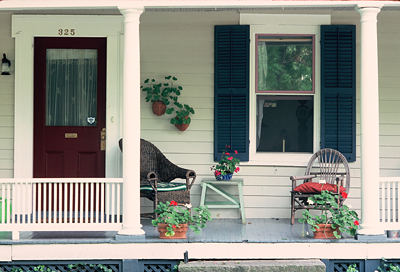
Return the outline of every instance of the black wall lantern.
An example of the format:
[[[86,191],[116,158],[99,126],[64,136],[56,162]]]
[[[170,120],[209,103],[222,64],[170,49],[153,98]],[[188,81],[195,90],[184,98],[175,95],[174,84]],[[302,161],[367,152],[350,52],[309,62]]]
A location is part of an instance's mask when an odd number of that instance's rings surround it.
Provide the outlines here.
[[[3,57],[1,65],[1,75],[10,75],[10,70],[11,62],[6,58],[6,54],[3,54]]]

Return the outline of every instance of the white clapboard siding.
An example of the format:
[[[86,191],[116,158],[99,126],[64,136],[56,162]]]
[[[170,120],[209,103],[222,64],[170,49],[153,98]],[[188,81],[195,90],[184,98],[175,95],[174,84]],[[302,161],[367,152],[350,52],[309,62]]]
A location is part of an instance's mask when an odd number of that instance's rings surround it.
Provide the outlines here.
[[[0,26],[1,24],[0,35],[1,53],[5,53],[7,57],[11,62],[11,75],[7,76],[0,76],[0,178],[13,178],[13,162],[14,154],[13,156],[14,143],[13,139],[14,121],[14,76],[15,72],[14,51],[14,40],[11,36],[11,13],[0,13]]]

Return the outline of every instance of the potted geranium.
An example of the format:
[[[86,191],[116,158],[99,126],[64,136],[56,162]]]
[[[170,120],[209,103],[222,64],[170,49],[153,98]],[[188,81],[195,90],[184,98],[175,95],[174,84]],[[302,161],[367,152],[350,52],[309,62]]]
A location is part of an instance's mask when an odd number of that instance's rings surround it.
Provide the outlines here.
[[[153,113],[159,116],[163,115],[166,111],[167,106],[170,104],[170,100],[172,100],[181,94],[182,86],[174,86],[174,82],[177,81],[177,78],[170,75],[164,78],[168,81],[165,83],[155,83],[155,79],[149,79],[149,78],[144,81],[145,86],[141,86],[142,91],[148,92],[145,98],[146,102],[152,102]]]
[[[221,155],[221,159],[218,163],[218,164],[211,167],[211,171],[213,171],[214,175],[215,176],[217,180],[229,180],[232,178],[233,174],[239,172],[240,168],[237,166],[240,162],[240,160],[234,156],[238,154],[238,151],[236,150],[233,151],[232,154],[224,150]],[[230,148],[230,146],[226,146],[226,148]]]
[[[317,215],[311,214],[309,210],[305,210],[301,213],[303,217],[299,219],[299,222],[309,224],[313,232],[314,230],[314,238],[341,238],[340,233],[346,232],[353,236],[355,235],[356,231],[359,227],[359,218],[357,212],[350,210],[348,206],[345,205],[339,206],[339,194],[325,190],[321,190],[321,194],[308,198],[308,204],[315,205],[314,209],[321,210],[321,213]],[[340,196],[345,199],[348,195],[343,191]]]
[[[186,238],[186,234],[188,227],[193,230],[196,234],[200,233],[201,229],[205,227],[207,221],[211,221],[211,214],[206,206],[200,206],[199,208],[193,207],[194,214],[192,216],[190,209],[192,205],[185,205],[185,208],[178,206],[176,201],[167,202],[165,203],[160,202],[155,210],[158,215],[156,219],[152,220],[152,225],[157,226],[160,234],[159,238],[168,239],[173,239]]]

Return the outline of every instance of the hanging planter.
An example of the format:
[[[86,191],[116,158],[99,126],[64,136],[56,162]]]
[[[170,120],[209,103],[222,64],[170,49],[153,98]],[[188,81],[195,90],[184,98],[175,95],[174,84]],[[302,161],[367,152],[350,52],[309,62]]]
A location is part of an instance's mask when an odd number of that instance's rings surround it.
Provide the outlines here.
[[[190,113],[194,114],[194,109],[186,104],[184,105],[178,104],[180,103],[175,103],[180,109],[176,111],[176,115],[175,117],[171,119],[170,123],[175,125],[180,131],[185,131],[188,127],[191,122],[191,118],[189,117]]]
[[[165,114],[166,110],[166,104],[164,102],[160,101],[154,101],[152,104],[152,109],[154,114],[158,116],[160,116],[164,114]]]

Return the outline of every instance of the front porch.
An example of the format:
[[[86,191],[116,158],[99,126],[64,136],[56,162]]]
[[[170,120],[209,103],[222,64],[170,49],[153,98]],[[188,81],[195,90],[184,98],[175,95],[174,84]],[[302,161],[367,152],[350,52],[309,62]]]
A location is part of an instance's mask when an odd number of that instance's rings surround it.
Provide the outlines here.
[[[110,231],[102,232],[98,231],[90,232],[79,231],[75,232],[36,232],[21,232],[20,240],[16,241],[11,240],[11,234],[6,232],[1,233],[0,241],[1,261],[36,260],[89,260],[93,259],[118,260],[124,259],[183,260],[183,253],[188,251],[189,260],[202,259],[223,259],[227,260],[244,259],[306,259],[310,258],[323,259],[349,259],[356,260],[390,258],[398,258],[398,252],[400,239],[394,238],[381,238],[377,240],[362,241],[349,237],[336,240],[323,240],[313,239],[311,235],[306,235],[307,227],[297,222],[292,226],[289,219],[280,219],[276,218],[264,219],[258,219],[250,218],[244,226],[239,219],[215,219],[206,226],[198,236],[190,230],[187,239],[181,240],[162,240],[158,238],[157,229],[152,226],[149,219],[141,219],[145,233],[145,239],[126,241],[116,240],[117,231]]]

